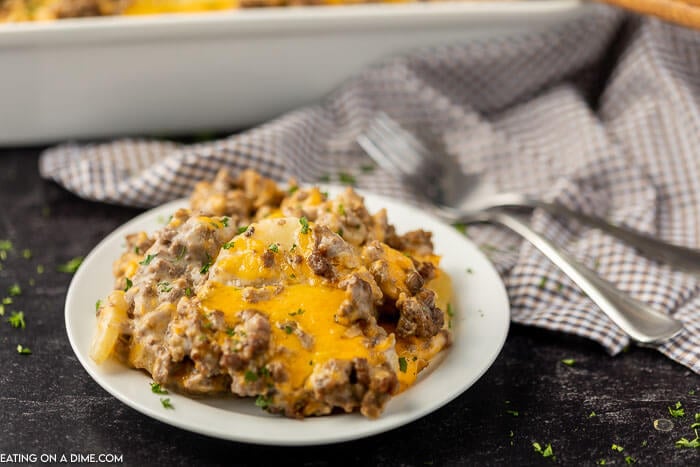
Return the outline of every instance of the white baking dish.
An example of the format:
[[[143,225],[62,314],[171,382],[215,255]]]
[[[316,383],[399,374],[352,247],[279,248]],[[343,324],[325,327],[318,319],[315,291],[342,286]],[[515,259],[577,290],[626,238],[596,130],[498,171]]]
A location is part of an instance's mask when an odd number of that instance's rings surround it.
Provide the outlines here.
[[[169,134],[210,130],[229,130],[255,124],[300,106],[313,103],[359,69],[386,56],[418,47],[513,34],[568,20],[588,13],[591,7],[576,0],[508,2],[381,4],[351,6],[282,8],[142,17],[114,17],[66,20],[49,23],[0,25],[0,146],[130,134]]]

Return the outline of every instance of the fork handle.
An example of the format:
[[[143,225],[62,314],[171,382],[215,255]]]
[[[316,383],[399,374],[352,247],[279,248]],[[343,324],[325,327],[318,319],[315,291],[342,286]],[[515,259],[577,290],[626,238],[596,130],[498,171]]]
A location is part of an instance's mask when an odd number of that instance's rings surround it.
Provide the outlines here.
[[[610,223],[603,219],[570,209],[555,203],[537,202],[536,205],[557,216],[566,216],[595,228],[599,229],[616,237],[634,247],[645,256],[667,264],[675,268],[700,277],[700,250],[670,244],[638,232],[631,229]]]
[[[534,246],[557,266],[618,326],[634,340],[643,343],[651,343],[663,341],[679,333],[683,328],[683,324],[669,316],[655,310],[646,304],[634,299],[603,279],[595,272],[577,261],[519,219],[503,211],[483,211],[478,218],[464,219],[468,222],[473,221],[497,223],[506,227],[520,235]]]

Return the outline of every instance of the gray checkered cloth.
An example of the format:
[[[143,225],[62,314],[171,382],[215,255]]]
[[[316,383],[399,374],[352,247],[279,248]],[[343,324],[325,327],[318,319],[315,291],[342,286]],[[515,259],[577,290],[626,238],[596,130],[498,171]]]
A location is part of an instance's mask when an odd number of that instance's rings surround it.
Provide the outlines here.
[[[147,207],[189,194],[196,180],[211,178],[222,165],[235,171],[250,167],[280,181],[294,176],[301,181],[338,180],[340,173],[354,174],[359,188],[411,201],[411,197],[386,172],[362,170],[369,161],[354,140],[377,110],[382,110],[422,137],[435,138],[470,171],[483,170],[500,187],[559,201],[570,208],[598,215],[681,245],[700,248],[700,33],[650,19],[629,18],[602,5],[589,17],[529,35],[434,48],[390,59],[357,75],[318,105],[305,108],[243,133],[212,142],[188,145],[145,139],[126,139],[103,144],[79,145],[68,144],[47,150],[40,159],[40,173],[84,198],[127,205]],[[662,353],[700,374],[700,287],[697,279],[649,260],[610,236],[537,210],[530,219],[534,227],[630,295],[682,320],[686,328],[682,334],[656,348]],[[472,226],[467,234],[490,255],[505,280],[512,305],[512,321],[591,338],[617,355],[631,340],[531,245],[494,226]]]

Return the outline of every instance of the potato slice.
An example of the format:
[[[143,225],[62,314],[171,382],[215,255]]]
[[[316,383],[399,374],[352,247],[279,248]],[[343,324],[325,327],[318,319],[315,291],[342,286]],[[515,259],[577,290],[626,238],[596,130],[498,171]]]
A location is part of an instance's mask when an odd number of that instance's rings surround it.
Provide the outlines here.
[[[92,342],[90,353],[91,358],[98,364],[103,363],[112,353],[125,323],[127,322],[127,305],[125,300],[123,291],[114,291],[109,296],[106,303],[100,308],[97,320],[97,330]]]

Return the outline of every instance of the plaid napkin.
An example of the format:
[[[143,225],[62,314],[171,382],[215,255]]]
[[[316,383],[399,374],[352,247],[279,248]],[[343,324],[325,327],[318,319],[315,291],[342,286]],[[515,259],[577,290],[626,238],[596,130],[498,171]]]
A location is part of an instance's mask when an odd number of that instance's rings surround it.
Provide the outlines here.
[[[302,181],[355,182],[360,188],[411,201],[411,197],[385,172],[367,169],[368,160],[354,140],[377,110],[381,109],[420,136],[437,140],[469,170],[483,170],[499,187],[557,200],[568,207],[604,217],[681,245],[700,248],[700,33],[650,19],[629,18],[602,5],[588,17],[545,31],[511,38],[433,48],[390,59],[357,75],[318,105],[298,110],[247,132],[216,141],[190,145],[143,139],[126,139],[103,144],[61,146],[47,150],[40,159],[41,175],[88,199],[147,207],[189,194],[195,180],[212,177],[222,165],[238,170],[250,167],[281,181],[293,176]],[[533,226],[625,292],[685,322],[684,333],[656,348],[667,356],[700,374],[700,287],[697,279],[641,257],[632,248],[598,231],[535,210],[531,219]],[[527,243],[495,226],[472,226],[467,234],[488,253],[505,279],[512,306],[512,321],[583,336],[601,343],[612,355],[621,352],[631,341],[557,269]]]

